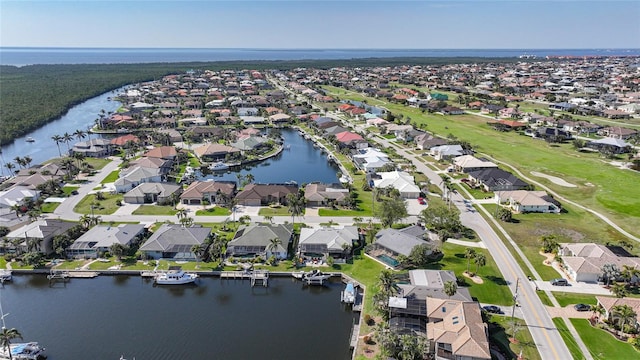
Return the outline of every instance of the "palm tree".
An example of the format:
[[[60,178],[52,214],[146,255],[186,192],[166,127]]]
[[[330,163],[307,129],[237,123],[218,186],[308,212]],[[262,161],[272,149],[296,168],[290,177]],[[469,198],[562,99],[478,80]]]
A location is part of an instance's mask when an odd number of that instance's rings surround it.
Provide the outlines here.
[[[478,252],[480,253],[476,253],[474,257],[474,262],[476,265],[476,274],[478,273],[479,269],[479,267],[486,265],[486,257],[484,253]]]
[[[73,133],[73,137],[74,135],[78,141],[80,141],[86,137],[87,135],[88,134],[84,131],[80,129],[78,129]]]
[[[24,164],[24,160],[21,157],[17,156],[14,158],[14,162],[21,168],[23,168]]]
[[[251,184],[255,179],[255,178],[251,173],[247,173],[244,178],[246,182],[246,183]]]
[[[273,223],[273,216],[269,215],[264,215],[266,216],[263,216],[265,221],[268,221],[269,223]]]
[[[14,171],[12,170],[16,167],[15,166],[13,163],[9,162],[5,164],[5,167],[9,170],[9,174],[11,175],[15,175]]]
[[[27,155],[23,157],[23,161],[26,169],[27,168],[31,166],[30,165],[32,162],[33,161],[31,157]]]
[[[34,252],[39,250],[40,249],[40,245],[43,240],[42,238],[31,237],[27,237],[26,240],[27,252]]]
[[[180,220],[186,217],[187,217],[187,210],[184,208],[182,208],[177,210],[176,215],[178,218]]]
[[[443,290],[446,295],[450,297],[456,294],[457,290],[457,285],[455,281],[447,281],[444,283],[444,287]]]
[[[189,227],[194,224],[194,219],[191,217],[186,217],[186,216],[180,219],[180,223],[182,226],[183,227]]]
[[[269,240],[269,243],[266,248],[268,250],[267,251],[271,252],[274,257],[277,252],[278,247],[282,245],[282,241],[281,239],[276,237]]]
[[[611,310],[611,316],[619,322],[620,326],[621,332],[624,333],[624,326],[630,321],[636,318],[637,314],[629,305],[615,305]]]
[[[469,273],[469,270],[471,259],[474,258],[474,257],[476,253],[475,249],[471,248],[466,248],[465,251],[465,259],[466,257],[468,261],[467,264],[467,273]]]
[[[126,246],[122,244],[118,243],[113,243],[115,244],[111,245],[109,249],[111,254],[115,256],[118,260],[119,262],[122,258],[122,257],[126,252],[128,250]]]
[[[69,142],[71,142],[73,139],[73,135],[70,134],[66,132],[62,135],[63,139],[63,140],[66,144],[68,149],[68,151],[70,151]]]
[[[625,284],[618,283],[614,283],[610,290],[617,298],[623,298],[628,295],[628,292]]]
[[[202,244],[194,244],[191,248],[191,252],[195,255],[197,264],[196,263],[196,268],[199,268],[199,262],[202,257],[203,256],[206,249]]]
[[[396,292],[399,288],[396,282],[392,272],[388,270],[383,270],[380,274],[378,278],[378,282],[379,286],[381,292],[390,296]]]
[[[92,221],[91,217],[87,214],[83,214],[79,219],[80,224],[86,229],[88,229],[90,226]]]
[[[4,327],[3,326],[1,334],[0,335],[0,343],[3,347],[5,350],[5,352],[9,354],[9,359],[12,359],[12,355],[10,349],[10,344],[13,339],[22,339],[22,335],[21,334],[18,330],[14,328],[8,329]]]
[[[605,314],[605,309],[599,304],[595,305],[591,305],[591,311],[593,312],[593,316],[597,318],[598,319],[603,315]]]
[[[287,195],[287,201],[289,206],[288,211],[292,217],[292,224],[295,225],[295,217],[300,215],[304,212],[305,206],[305,201],[304,197],[300,195],[297,191],[296,193],[292,193]]]

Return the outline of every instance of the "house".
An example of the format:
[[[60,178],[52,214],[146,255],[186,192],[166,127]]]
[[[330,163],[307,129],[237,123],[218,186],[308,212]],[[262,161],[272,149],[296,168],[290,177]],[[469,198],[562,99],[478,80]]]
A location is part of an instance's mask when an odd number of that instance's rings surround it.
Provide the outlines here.
[[[361,147],[357,144],[362,144],[362,148],[367,146],[366,142],[362,136],[358,134],[348,131],[344,131],[336,134],[335,133],[336,139],[340,144],[340,145],[355,148]]]
[[[177,149],[173,146],[160,146],[162,147],[157,147],[148,151],[143,155],[144,157],[157,158],[174,161],[177,155]]]
[[[441,107],[440,111],[442,114],[447,115],[460,115],[464,114],[464,110],[457,107],[451,106],[446,106],[442,108]]]
[[[357,168],[368,173],[374,173],[380,168],[390,163],[388,155],[381,151],[375,148],[366,147],[366,148],[357,149],[353,151],[351,156],[354,163]]]
[[[404,199],[417,199],[420,195],[420,188],[415,185],[414,177],[407,172],[399,171],[394,171],[390,172],[381,172],[377,174],[380,178],[372,180],[376,188],[385,188],[390,187],[396,189],[400,192],[400,196]]]
[[[227,256],[242,257],[246,257],[261,256],[269,259],[272,255],[278,259],[283,259],[287,258],[289,245],[293,234],[293,226],[290,224],[255,224],[241,225],[238,229],[234,237],[227,245]],[[276,238],[279,242],[273,242]]]
[[[244,116],[255,116],[259,114],[259,110],[258,109],[253,107],[247,108],[242,108],[242,107],[237,109],[237,115],[241,117]]]
[[[13,206],[20,206],[24,205],[29,201],[36,201],[40,196],[41,191],[22,186],[15,186],[0,192],[0,209],[7,209],[10,211]]]
[[[77,223],[53,219],[42,219],[23,226],[7,234],[6,238],[10,243],[17,244],[16,247],[20,248],[22,252],[37,251],[46,255],[50,254],[54,251],[53,244],[53,238],[57,235],[63,234],[73,227],[77,225]],[[37,245],[31,249],[31,240],[36,239]]]
[[[111,144],[115,147],[123,147],[129,143],[139,144],[141,142],[139,138],[137,136],[130,134],[125,134],[127,135],[120,136],[111,140]]]
[[[468,172],[468,178],[473,186],[480,187],[485,191],[509,191],[530,189],[531,185],[523,181],[514,175],[508,172],[498,168],[487,168],[485,169]]]
[[[360,238],[357,226],[340,226],[342,227],[301,228],[298,248],[298,252],[300,256],[306,259],[313,258],[319,258],[324,263],[330,256],[339,262],[344,261],[348,258],[354,245]]]
[[[158,183],[162,181],[162,176],[159,168],[150,168],[137,166],[128,170],[125,172],[121,172],[119,178],[114,183],[115,188],[117,193],[125,193],[143,183]]]
[[[453,145],[443,145],[431,147],[429,150],[429,154],[437,160],[439,161],[446,160],[464,155],[464,150],[461,145],[455,144]]]
[[[602,267],[606,264],[614,264],[621,270],[625,265],[634,268],[640,267],[640,258],[636,257],[623,257],[617,255],[607,247],[603,245],[592,243],[562,243],[558,253],[562,258],[562,264],[570,278],[579,281],[595,283],[601,280],[603,276]]]
[[[571,133],[555,127],[539,127],[533,131],[533,137],[543,139],[547,141],[556,142],[561,142],[572,139]]]
[[[91,139],[90,140],[76,143],[71,150],[71,154],[82,154],[87,157],[97,157],[95,158],[105,157],[111,155],[113,147],[110,140],[106,139],[99,139]]]
[[[455,158],[454,157],[453,164],[457,172],[467,173],[484,169],[491,168],[497,168],[497,165],[485,159],[478,159],[471,155],[463,155]]]
[[[608,127],[602,128],[597,131],[598,135],[615,138],[625,140],[627,140],[638,134],[639,134],[638,130],[621,127],[613,126],[615,127]]]
[[[564,111],[568,111],[574,108],[576,108],[576,106],[577,105],[566,102],[561,102],[557,103],[553,103],[549,105],[549,109],[552,110]]]
[[[415,225],[405,228],[399,230],[390,228],[383,229],[376,233],[374,241],[368,253],[370,256],[374,257],[392,267],[399,265],[397,258],[400,255],[408,257],[415,246],[424,245],[429,245],[431,248],[437,241],[437,235],[428,232],[420,226]],[[425,240],[426,236],[430,241]],[[429,254],[432,252],[429,249]]]
[[[282,113],[278,113],[270,116],[269,115],[269,120],[273,123],[277,123],[288,122],[291,118],[291,116]]]
[[[618,138],[608,137],[601,139],[590,141],[585,146],[599,151],[609,151],[614,154],[620,154],[629,152],[633,149],[633,145],[626,142]]]
[[[181,203],[187,205],[199,205],[206,201],[211,204],[224,205],[228,204],[235,194],[236,188],[236,183],[232,181],[195,181],[188,186],[180,196]]]
[[[122,177],[138,167],[142,168],[146,168],[150,170],[155,171],[159,174],[164,177],[171,171],[172,167],[173,161],[159,158],[147,157],[142,157],[129,163],[129,167],[121,170],[120,173],[120,177]]]
[[[272,204],[272,203],[283,204],[287,204],[287,195],[297,193],[298,189],[297,185],[285,184],[248,184],[236,196],[237,203],[240,205],[251,206],[256,206]]]
[[[175,204],[177,200],[182,192],[182,187],[183,186],[171,183],[143,183],[124,194],[124,202],[130,204],[142,204],[157,203],[158,205]]]
[[[203,161],[207,162],[224,161],[228,155],[241,152],[240,150],[234,147],[221,144],[217,143],[208,143],[198,147],[194,149],[194,152],[197,157]]]
[[[610,321],[614,321],[615,319],[614,310],[613,312],[614,307],[619,306],[627,305],[633,310],[636,315],[634,319],[629,320],[628,319],[626,323],[637,330],[640,330],[640,299],[632,298],[614,298],[610,297],[596,296],[597,304],[601,306],[604,310],[604,318]]]
[[[100,253],[107,252],[113,244],[120,244],[129,247],[136,241],[140,240],[146,230],[144,225],[140,224],[121,224],[117,226],[98,225],[90,229],[84,234],[74,241],[74,242],[66,251],[66,256],[72,258],[97,258]]]
[[[255,150],[267,146],[268,140],[266,137],[260,136],[248,136],[246,137],[241,137],[235,142],[231,144],[232,147],[240,150],[241,151],[246,151]]]
[[[331,185],[315,183],[309,183],[305,188],[305,192],[304,196],[306,201],[307,206],[325,206],[329,204],[341,205],[344,204],[345,200],[349,198],[349,190],[345,189],[338,185]]]
[[[139,249],[147,258],[156,259],[191,260],[196,260],[196,256],[190,249],[195,245],[203,245],[207,240],[211,233],[211,228],[198,226],[186,227],[176,224],[165,224],[160,226]]]
[[[504,191],[496,192],[495,195],[497,201],[502,204],[506,203],[508,207],[517,213],[527,213],[531,212],[544,213],[560,213],[561,209],[560,203],[547,194],[545,191],[538,191],[517,190],[513,191]]]
[[[417,148],[421,150],[429,150],[434,147],[447,144],[447,140],[437,137],[436,137],[431,134],[427,133],[422,133],[424,134],[419,135],[414,138],[415,143]],[[463,154],[459,154],[458,156]]]

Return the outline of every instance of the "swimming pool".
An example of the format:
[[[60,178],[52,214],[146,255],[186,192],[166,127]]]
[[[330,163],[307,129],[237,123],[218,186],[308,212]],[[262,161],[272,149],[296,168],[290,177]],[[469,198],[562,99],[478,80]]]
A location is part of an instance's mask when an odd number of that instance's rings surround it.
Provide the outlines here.
[[[377,256],[377,259],[392,267],[397,267],[399,264],[399,262],[391,257],[385,254],[382,254]]]

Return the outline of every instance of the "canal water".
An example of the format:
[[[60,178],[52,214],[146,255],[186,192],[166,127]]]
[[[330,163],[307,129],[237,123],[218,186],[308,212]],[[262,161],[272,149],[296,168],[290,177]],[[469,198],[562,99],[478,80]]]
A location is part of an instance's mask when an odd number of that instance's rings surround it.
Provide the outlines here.
[[[94,125],[94,121],[98,118],[101,111],[112,112],[116,110],[121,106],[120,102],[109,100],[110,97],[114,97],[122,91],[122,89],[118,89],[90,99],[73,107],[64,115],[60,118],[22,137],[16,139],[13,143],[1,146],[2,156],[5,162],[9,162],[19,155],[20,157],[29,156],[32,158],[32,165],[38,164],[59,156],[58,150],[55,143],[52,139],[53,135],[63,135],[65,132],[71,134],[77,130],[86,131]],[[60,149],[64,153],[67,149],[67,145],[61,142]],[[75,138],[68,144],[71,146],[80,140]],[[27,137],[31,137],[36,141],[30,142],[26,141]],[[90,134],[91,138],[95,138],[101,136],[96,134]],[[6,169],[2,169],[4,173],[6,176]],[[89,140],[87,136],[83,141]]]
[[[341,171],[338,166],[327,160],[327,154],[321,152],[319,148],[313,147],[313,142],[304,138],[296,129],[280,129],[284,142],[285,149],[278,155],[267,160],[244,166],[240,168],[232,168],[228,171],[204,175],[197,171],[197,175],[200,180],[212,179],[217,180],[238,181],[238,174],[245,176],[251,172],[256,183],[282,183],[295,182],[299,185],[312,182],[338,183],[337,173]]]
[[[341,283],[309,287],[291,278],[270,278],[268,287],[251,287],[248,280],[222,280],[218,278],[200,278],[196,286],[159,287],[137,276],[103,276],[93,279],[73,279],[65,285],[60,283],[50,288],[45,275],[14,275],[14,281],[0,288],[1,299],[7,327],[19,329],[25,341],[37,341],[46,347],[50,360],[84,359],[103,360],[116,360],[122,355],[128,359],[146,360],[207,359],[349,359],[349,337],[354,317],[352,311],[340,303]]]

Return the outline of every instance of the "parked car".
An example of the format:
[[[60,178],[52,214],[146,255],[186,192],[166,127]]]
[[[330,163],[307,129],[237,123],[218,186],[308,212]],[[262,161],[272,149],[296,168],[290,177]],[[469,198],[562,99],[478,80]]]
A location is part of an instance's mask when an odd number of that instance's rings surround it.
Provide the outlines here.
[[[581,312],[585,311],[589,311],[591,308],[591,306],[587,304],[580,304],[582,303],[574,305],[574,309]]]
[[[419,204],[424,205],[428,204],[427,203],[425,199],[421,197],[420,197],[416,200],[418,200]]]
[[[563,278],[559,278],[557,279],[553,279],[551,282],[552,285],[555,286],[568,286],[569,284],[567,280]]]
[[[488,306],[483,306],[482,308],[489,313],[500,314],[502,314],[502,310],[497,306],[491,305],[486,305]]]

